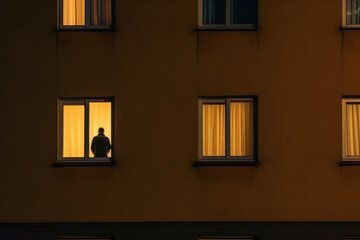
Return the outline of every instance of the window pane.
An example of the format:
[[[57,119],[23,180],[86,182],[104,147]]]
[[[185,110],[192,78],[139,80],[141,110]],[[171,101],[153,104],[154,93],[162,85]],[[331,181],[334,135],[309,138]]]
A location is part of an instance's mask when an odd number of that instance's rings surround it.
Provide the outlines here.
[[[346,156],[359,156],[360,154],[360,145],[359,141],[360,131],[360,123],[359,125],[360,117],[360,105],[358,104],[347,104],[346,107],[346,128],[347,132],[346,133],[347,137]]]
[[[203,107],[203,156],[225,156],[225,104],[204,104]]]
[[[111,25],[112,23],[112,15],[111,10],[112,12],[111,5],[111,0],[91,0],[91,25]]]
[[[231,102],[230,105],[230,156],[253,156],[253,106],[252,102]]]
[[[226,18],[225,19],[226,13],[226,0],[203,0],[203,24],[225,24]]]
[[[63,25],[85,25],[85,0],[63,0]]]
[[[112,130],[111,121],[111,102],[90,102],[89,105],[89,157],[95,157],[91,149],[92,142],[94,137],[98,135],[99,128],[104,128],[104,134],[111,142],[111,134]],[[105,139],[100,137],[96,143],[97,145],[97,155],[105,157],[108,150]],[[111,158],[111,150],[107,156]]]
[[[63,157],[84,157],[84,105],[64,105],[63,108]]]
[[[346,24],[360,24],[360,0],[346,0]]]
[[[253,24],[253,8],[254,0],[231,0],[231,10],[230,23],[233,24]]]

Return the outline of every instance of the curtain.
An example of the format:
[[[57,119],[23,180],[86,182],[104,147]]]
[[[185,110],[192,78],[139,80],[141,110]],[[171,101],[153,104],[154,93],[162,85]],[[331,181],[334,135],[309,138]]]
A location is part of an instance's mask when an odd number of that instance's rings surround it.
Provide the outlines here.
[[[203,107],[203,156],[225,156],[225,104],[204,104]]]
[[[226,0],[203,0],[203,24],[225,24],[226,20]]]
[[[254,0],[231,0],[230,7],[230,23],[233,24],[252,24],[253,22],[253,15],[254,13],[253,8]]]
[[[347,137],[346,156],[359,156],[360,154],[360,144],[359,140],[360,136],[360,105],[358,104],[347,104],[346,107],[346,118],[347,134],[346,132]]]
[[[84,157],[84,105],[65,105],[63,108],[63,157]]]
[[[112,24],[112,20],[111,11],[112,11],[111,6],[111,0],[91,0],[91,25],[110,25]]]
[[[85,25],[85,0],[63,0],[63,25]]]
[[[231,102],[230,105],[230,156],[253,156],[253,106],[252,102]]]
[[[93,137],[97,135],[98,133],[98,128],[103,127],[105,131],[104,133],[110,140],[111,142],[111,129],[111,102],[90,102],[89,105],[89,157],[94,157],[94,156],[91,150],[91,145]],[[108,157],[111,157],[111,150],[108,155]]]
[[[346,23],[349,24],[360,24],[360,0],[346,0]]]

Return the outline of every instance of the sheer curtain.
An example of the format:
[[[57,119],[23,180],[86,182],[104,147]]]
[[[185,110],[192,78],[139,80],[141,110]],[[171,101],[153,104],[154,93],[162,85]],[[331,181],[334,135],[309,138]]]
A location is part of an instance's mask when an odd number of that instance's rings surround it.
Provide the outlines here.
[[[225,156],[225,104],[204,104],[202,108],[203,108],[203,156]]]
[[[203,24],[225,24],[226,20],[226,0],[203,0]]]
[[[111,4],[111,0],[91,0],[91,25],[111,25],[112,23],[112,19],[111,15],[112,13]]]
[[[110,140],[111,142],[111,126],[111,102],[90,102],[89,105],[89,157],[94,157],[94,156],[91,150],[91,146],[92,140],[94,136],[98,135],[98,128],[103,127],[105,131],[104,133]],[[108,157],[111,157],[111,150],[108,155]]]
[[[360,141],[359,143],[360,135],[360,105],[358,104],[347,104],[346,107],[346,121],[347,131],[346,133],[347,137],[346,156],[359,156],[360,154]]]
[[[84,105],[65,105],[63,108],[63,157],[84,157]]]
[[[253,156],[253,106],[252,102],[231,102],[230,105],[230,156]]]
[[[360,24],[360,0],[346,0],[346,23],[349,24]]]
[[[74,26],[75,25],[85,25],[85,0],[63,0],[63,25],[70,25]]]

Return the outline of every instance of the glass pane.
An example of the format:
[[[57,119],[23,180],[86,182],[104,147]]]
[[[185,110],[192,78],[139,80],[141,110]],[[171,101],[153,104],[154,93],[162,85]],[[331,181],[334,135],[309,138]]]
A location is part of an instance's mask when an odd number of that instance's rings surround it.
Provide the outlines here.
[[[253,18],[254,20],[253,13],[254,15],[253,8],[253,1],[255,0],[231,0],[231,4],[230,8],[231,10],[230,23],[233,24],[253,24]]]
[[[252,102],[231,102],[230,105],[230,156],[253,156],[253,106]]]
[[[89,105],[89,153],[90,157],[94,157],[94,153],[98,157],[111,157],[111,150],[110,145],[112,137],[111,134],[112,130],[111,121],[111,102],[90,102]],[[99,132],[99,128],[104,128],[104,133]]]
[[[226,0],[203,0],[203,24],[225,24],[226,20],[225,15],[226,17]]]
[[[63,24],[64,26],[69,25],[85,25],[85,0],[63,0]]]
[[[112,11],[111,0],[91,0],[91,25],[111,25],[112,23]]]
[[[358,104],[347,104],[346,107],[346,128],[347,132],[346,133],[347,137],[346,156],[359,156],[360,154],[360,144],[359,140],[360,132],[360,123],[359,125],[360,118],[360,105]]]
[[[225,104],[204,104],[203,107],[203,149],[203,156],[225,156]]]
[[[360,0],[346,0],[346,24],[350,24],[348,25],[355,24],[360,24]]]
[[[84,157],[84,105],[64,105],[63,108],[63,157]]]

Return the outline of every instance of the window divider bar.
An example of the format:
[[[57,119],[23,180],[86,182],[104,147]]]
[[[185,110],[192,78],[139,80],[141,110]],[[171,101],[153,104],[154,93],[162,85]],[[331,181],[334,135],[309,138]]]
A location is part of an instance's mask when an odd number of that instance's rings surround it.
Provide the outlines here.
[[[91,13],[91,3],[90,1],[92,0],[85,0],[85,25],[87,29],[89,27],[91,22],[90,23]]]
[[[84,156],[86,161],[90,160],[89,159],[89,100],[85,100],[85,129],[84,133],[85,138],[84,143],[85,150],[84,151],[85,156]]]
[[[225,110],[225,148],[226,150],[225,157],[227,160],[230,156],[230,99],[226,99]]]

